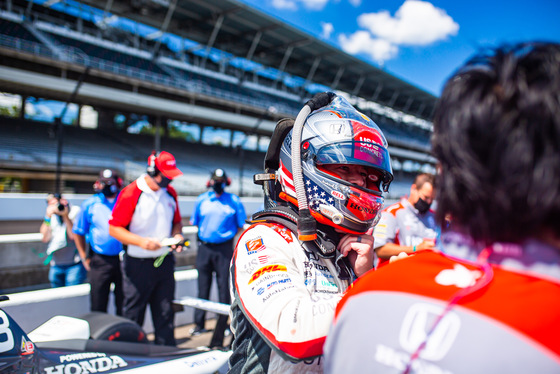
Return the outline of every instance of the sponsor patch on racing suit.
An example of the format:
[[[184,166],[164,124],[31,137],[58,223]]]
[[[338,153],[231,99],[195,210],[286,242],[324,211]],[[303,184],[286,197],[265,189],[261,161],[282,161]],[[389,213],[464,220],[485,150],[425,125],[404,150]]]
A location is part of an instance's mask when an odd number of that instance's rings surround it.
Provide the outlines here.
[[[348,281],[340,280],[332,262],[304,249],[291,231],[277,223],[263,223],[250,227],[241,237],[237,245],[231,269],[232,283],[232,328],[235,333],[234,352],[230,360],[231,373],[279,372],[286,373],[322,373],[322,347],[327,333],[332,323],[336,306],[342,295],[349,285]]]

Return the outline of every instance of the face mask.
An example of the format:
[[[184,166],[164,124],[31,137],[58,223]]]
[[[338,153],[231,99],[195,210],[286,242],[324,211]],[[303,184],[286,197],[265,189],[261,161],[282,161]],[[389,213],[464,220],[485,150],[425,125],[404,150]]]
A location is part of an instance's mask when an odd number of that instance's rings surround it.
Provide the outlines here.
[[[117,191],[117,187],[114,185],[104,185],[103,190],[102,188],[101,193],[106,197],[111,197],[115,195]]]
[[[222,183],[215,182],[212,187],[216,194],[220,194],[223,193],[224,189],[224,185],[223,181]]]
[[[421,198],[419,198],[417,202],[414,205],[414,207],[418,210],[420,214],[424,214],[430,209],[431,205],[431,204],[426,202],[426,201]]]
[[[163,175],[161,175],[162,180],[160,182],[156,182],[160,188],[167,188],[170,183],[171,183],[171,179],[168,178]]]

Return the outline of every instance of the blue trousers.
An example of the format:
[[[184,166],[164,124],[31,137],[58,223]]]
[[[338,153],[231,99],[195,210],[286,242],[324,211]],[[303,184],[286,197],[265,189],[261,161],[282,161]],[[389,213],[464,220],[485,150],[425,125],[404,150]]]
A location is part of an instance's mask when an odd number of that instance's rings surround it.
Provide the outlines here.
[[[53,288],[58,287],[69,286],[76,285],[84,283],[87,277],[87,272],[81,262],[76,264],[66,265],[52,265],[49,270],[49,280]]]

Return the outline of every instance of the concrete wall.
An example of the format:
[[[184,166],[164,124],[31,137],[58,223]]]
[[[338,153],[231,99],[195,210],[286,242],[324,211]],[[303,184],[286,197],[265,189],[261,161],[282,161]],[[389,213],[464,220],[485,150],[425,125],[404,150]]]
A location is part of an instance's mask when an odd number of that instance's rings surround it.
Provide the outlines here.
[[[46,288],[50,287],[48,279],[48,274],[49,266],[43,263],[45,258],[38,257],[43,254],[46,249],[46,244],[41,242],[41,235],[37,233],[33,234],[0,235],[0,292],[10,292],[28,289]],[[186,251],[174,254],[176,261],[176,268],[193,267],[195,262],[197,249],[197,241],[196,239],[197,227],[191,226],[183,227],[183,233],[186,239],[190,241],[191,245]]]
[[[45,213],[46,205],[45,201],[47,194],[27,193],[0,193],[0,225],[2,221],[37,220],[42,220]],[[179,196],[179,206],[181,214],[184,218],[189,218],[194,208],[196,197],[190,196]],[[245,197],[241,199],[248,216],[260,209],[263,202],[263,198],[255,198]],[[64,197],[69,201],[71,205],[81,205],[82,202],[91,196],[91,194],[64,194]]]
[[[38,286],[42,286],[49,287],[48,283],[48,266],[43,264],[44,259],[38,256],[46,251],[46,244],[42,243],[40,233],[34,234],[6,235],[0,236],[0,290],[9,290],[21,287]]]
[[[37,232],[28,234],[16,234],[0,235],[0,291],[9,292],[49,287],[48,276],[48,266],[43,264],[44,258],[38,257],[46,251],[46,244],[41,242],[41,235]],[[32,220],[37,220],[37,231],[44,216],[46,204],[45,200],[46,194],[32,194],[2,193],[0,197],[0,225],[17,225],[17,222],[28,222]],[[191,243],[190,249],[184,252],[175,255],[177,268],[193,266],[196,256],[196,227],[185,226],[183,231],[185,236]],[[179,197],[180,210],[183,216],[184,222],[188,219],[194,208],[196,197]],[[261,208],[262,198],[241,198],[248,216]],[[74,194],[64,195],[69,200],[70,204],[78,206],[92,195]]]

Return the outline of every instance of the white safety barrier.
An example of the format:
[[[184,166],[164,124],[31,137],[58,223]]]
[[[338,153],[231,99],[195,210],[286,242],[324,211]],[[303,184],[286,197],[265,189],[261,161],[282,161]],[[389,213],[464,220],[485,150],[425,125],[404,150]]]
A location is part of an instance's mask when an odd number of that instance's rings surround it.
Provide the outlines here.
[[[90,304],[89,297],[90,287],[88,283],[79,285],[8,294],[9,300],[0,302],[0,307],[9,313],[26,332],[30,331],[56,315],[63,315],[73,317],[79,317],[90,312]],[[197,270],[190,270],[175,271],[176,287],[176,298],[195,299],[197,292]],[[194,308],[186,308],[182,311],[175,314],[175,326],[181,326],[193,323]],[[148,307],[143,327],[146,333],[153,333],[153,327]],[[216,282],[213,282],[213,286],[210,299],[217,300]],[[109,312],[114,314],[114,306],[111,293],[111,298],[109,302]],[[214,318],[217,314],[209,313],[207,318]]]

